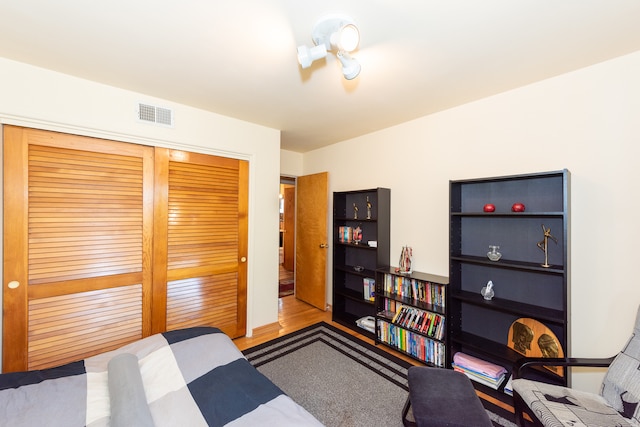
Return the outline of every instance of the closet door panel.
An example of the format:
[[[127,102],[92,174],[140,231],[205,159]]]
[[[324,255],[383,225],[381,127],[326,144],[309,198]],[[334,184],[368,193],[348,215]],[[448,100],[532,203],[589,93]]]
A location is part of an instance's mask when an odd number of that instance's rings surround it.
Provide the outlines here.
[[[4,220],[5,231],[4,286],[3,367],[5,371],[43,368],[89,356],[150,334],[151,253],[153,214],[153,152],[150,147],[32,129],[4,126],[5,199]],[[20,284],[17,288],[7,286],[11,280]]]
[[[246,286],[248,165],[246,161],[166,149],[156,149],[156,170],[164,172],[156,175],[156,210],[163,210],[156,217],[167,217],[166,225],[157,222],[154,283],[154,296],[160,297],[161,292],[166,293],[166,308],[154,304],[154,330],[172,330],[190,326],[216,326],[232,337],[243,336],[246,332]],[[165,258],[166,271],[158,271],[161,267]],[[158,180],[168,183],[163,186]]]

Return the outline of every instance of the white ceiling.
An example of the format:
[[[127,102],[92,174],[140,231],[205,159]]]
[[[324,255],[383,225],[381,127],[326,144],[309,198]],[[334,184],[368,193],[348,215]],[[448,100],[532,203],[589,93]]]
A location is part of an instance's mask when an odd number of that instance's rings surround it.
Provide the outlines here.
[[[282,0],[0,0],[0,56],[192,106],[282,130],[282,148],[303,152],[370,132],[632,52],[640,50],[640,0],[630,0]],[[351,82],[344,79],[333,54],[302,71],[297,62],[296,47],[302,44],[312,45],[311,31],[319,17],[337,11],[351,16],[361,28],[361,48],[353,54],[363,66],[360,76]]]

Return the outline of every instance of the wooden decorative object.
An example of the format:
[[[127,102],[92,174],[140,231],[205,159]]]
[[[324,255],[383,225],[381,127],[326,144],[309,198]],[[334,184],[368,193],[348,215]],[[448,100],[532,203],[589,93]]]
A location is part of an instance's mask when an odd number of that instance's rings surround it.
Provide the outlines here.
[[[534,319],[528,318],[520,318],[513,322],[509,330],[507,347],[527,357],[548,357],[553,358],[560,357],[564,357],[563,349],[555,334],[546,326],[542,323]],[[545,366],[545,368],[560,376],[564,376],[564,368],[555,366]]]

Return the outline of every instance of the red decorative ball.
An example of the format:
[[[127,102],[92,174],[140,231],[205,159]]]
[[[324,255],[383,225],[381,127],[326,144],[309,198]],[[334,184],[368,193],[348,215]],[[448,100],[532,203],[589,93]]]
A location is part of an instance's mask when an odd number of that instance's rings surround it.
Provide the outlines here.
[[[514,203],[512,206],[512,211],[515,212],[524,212],[525,210],[525,205],[521,203]]]
[[[495,210],[495,205],[491,204],[485,204],[483,208],[483,211],[486,212],[494,212]]]

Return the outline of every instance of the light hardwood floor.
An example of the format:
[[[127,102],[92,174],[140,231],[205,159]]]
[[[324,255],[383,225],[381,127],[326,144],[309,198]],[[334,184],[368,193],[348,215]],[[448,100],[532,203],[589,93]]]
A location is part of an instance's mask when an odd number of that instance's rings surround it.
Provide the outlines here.
[[[295,298],[294,295],[279,298],[279,328],[272,328],[263,333],[256,334],[251,337],[243,337],[235,339],[234,342],[239,349],[242,350],[255,346],[314,324],[323,321],[334,326],[371,344],[375,344],[373,340],[367,337],[337,323],[332,322],[331,317],[331,312],[327,311],[325,312]],[[415,365],[419,365],[420,363],[404,355],[384,346],[378,347]]]
[[[234,342],[241,351],[293,332],[322,321],[332,325],[371,344],[375,344],[373,340],[341,325],[331,321],[331,312],[320,310],[295,298],[295,295],[279,298],[279,327],[270,329],[263,333],[258,334],[251,337],[243,337],[235,339]],[[393,350],[383,345],[377,347],[414,365],[421,366],[421,363],[411,358]],[[514,412],[512,407],[479,391],[475,392],[482,398],[509,411]]]

